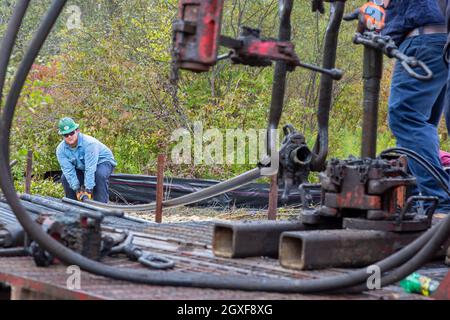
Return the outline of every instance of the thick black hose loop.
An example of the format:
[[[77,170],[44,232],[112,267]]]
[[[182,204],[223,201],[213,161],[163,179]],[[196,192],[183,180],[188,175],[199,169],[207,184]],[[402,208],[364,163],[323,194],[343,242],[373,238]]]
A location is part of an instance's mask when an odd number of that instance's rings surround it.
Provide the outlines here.
[[[3,112],[2,121],[1,125],[3,130],[7,129],[10,130],[14,113],[14,109],[17,104],[20,94],[29,72],[41,48],[66,2],[66,0],[55,1],[55,0],[50,8],[48,13],[35,36],[32,40],[23,60],[16,73],[15,79],[9,92],[5,105],[5,112]],[[6,158],[6,160],[9,164],[9,147],[10,137],[9,136],[2,136],[2,141],[4,142],[0,147]],[[12,109],[12,112],[8,112],[7,109]],[[54,21],[53,18],[57,18]]]
[[[430,164],[428,160],[416,152],[406,148],[399,147],[395,148],[391,148],[386,150],[381,153],[381,157],[390,153],[396,153],[400,154],[405,155],[414,160],[419,164],[426,170],[427,170],[432,177],[436,180],[444,191],[450,196],[450,190],[448,186],[448,181],[437,171],[435,167]]]
[[[4,86],[6,77],[7,69],[16,38],[18,33],[20,29],[21,24],[28,8],[30,0],[19,0],[8,25],[5,36],[1,44],[0,51],[0,106],[2,101],[3,91]]]
[[[311,163],[311,170],[318,172],[324,170],[325,162],[328,154],[329,134],[329,118],[332,105],[333,81],[332,77],[323,73],[321,76],[319,98],[317,118],[318,122],[318,132],[314,147],[313,148],[314,156]],[[332,3],[332,10],[329,24],[327,29],[324,46],[323,64],[323,68],[330,69],[335,68],[339,32],[345,9],[345,2],[339,2]]]
[[[84,270],[99,275],[116,279],[148,284],[220,289],[228,289],[252,291],[266,291],[292,293],[318,293],[357,285],[365,282],[368,276],[365,268],[350,273],[328,278],[309,280],[299,280],[257,279],[244,276],[222,276],[177,272],[153,272],[130,269],[118,269],[86,258],[65,247],[47,235],[38,224],[31,219],[22,205],[16,193],[9,171],[9,142],[11,128],[15,107],[26,77],[34,60],[63,7],[66,1],[62,0],[54,0],[50,10],[32,41],[29,49],[20,67],[9,95],[8,101],[3,112],[2,122],[0,130],[0,143],[3,147],[0,151],[0,184],[5,196],[19,221],[31,238],[51,254],[69,265],[77,265]],[[435,230],[431,229],[410,245],[378,264],[384,272],[388,271],[401,263],[410,259],[428,240]],[[450,224],[450,217],[445,223]]]

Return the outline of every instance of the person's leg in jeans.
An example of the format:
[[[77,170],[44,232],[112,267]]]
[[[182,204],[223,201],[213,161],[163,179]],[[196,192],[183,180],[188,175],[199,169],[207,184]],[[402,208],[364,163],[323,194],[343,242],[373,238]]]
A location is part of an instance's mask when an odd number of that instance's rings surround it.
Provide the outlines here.
[[[71,188],[64,174],[62,174],[61,179],[62,184],[64,189],[65,195],[65,197],[70,199],[77,200],[76,196],[76,192],[72,189]],[[77,170],[76,169],[76,173],[81,187],[84,183],[84,175],[83,171]]]
[[[444,109],[444,113],[445,117],[446,125],[448,136],[450,139],[450,73],[449,71],[448,75],[446,92],[446,96]],[[446,54],[449,55],[449,53]]]
[[[109,178],[113,171],[113,167],[110,162],[105,162],[98,165],[95,175],[95,182],[96,184],[93,191],[94,200],[103,203],[107,203],[109,198]]]
[[[439,157],[439,145],[438,126],[442,113],[445,101],[446,81],[448,74],[448,68],[442,57],[443,48],[446,41],[446,34],[434,34],[432,35],[423,35],[406,39],[400,46],[400,50],[409,56],[414,56],[426,63],[434,73],[433,79],[428,81],[421,81],[410,77],[399,63],[396,64],[392,81],[389,102],[389,125],[397,140],[397,145],[415,151],[427,159],[448,182],[450,176],[443,170]],[[437,196],[440,202],[438,212],[450,212],[450,198],[429,173],[413,160],[409,160],[409,169],[416,178],[419,191],[425,196]]]

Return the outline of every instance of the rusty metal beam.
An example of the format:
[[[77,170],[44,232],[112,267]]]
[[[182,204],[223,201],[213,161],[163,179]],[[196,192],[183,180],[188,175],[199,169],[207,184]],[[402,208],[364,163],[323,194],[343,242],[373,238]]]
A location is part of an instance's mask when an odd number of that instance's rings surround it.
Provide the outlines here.
[[[155,222],[158,223],[162,223],[163,210],[164,186],[164,170],[166,158],[164,154],[159,154],[157,158],[157,176],[156,197],[156,201]]]
[[[440,300],[450,300],[450,271],[449,271],[446,277],[441,281],[440,285],[437,290],[432,296],[432,298]]]
[[[450,245],[447,250],[447,254],[446,258],[445,263],[450,266]]]
[[[25,277],[16,276],[3,273],[0,273],[0,282],[8,284],[11,288],[11,300],[40,300],[44,299],[73,300],[97,300],[103,298],[81,291],[76,291],[57,286],[55,284],[43,282],[38,279],[32,279]]]
[[[278,175],[273,175],[271,178],[271,182],[269,198],[268,221],[269,220],[275,220],[277,219],[277,215],[278,209],[277,211],[278,205]]]
[[[228,222],[215,223],[213,238],[213,251],[216,256],[228,258],[239,258],[263,256],[272,257],[278,257],[278,252],[280,236],[283,232],[292,231],[315,230],[318,228],[325,229],[336,229],[341,227],[335,223],[321,224],[317,226],[306,225],[300,222],[264,221],[266,222]]]
[[[365,230],[318,230],[306,232],[302,231],[298,232],[286,232],[282,234],[280,242],[279,257],[279,261],[282,266],[290,269],[303,270],[310,270],[321,269],[331,267],[357,267],[366,266],[385,258],[408,244],[418,237],[422,233],[397,233],[381,231]]]
[[[31,192],[31,186],[32,174],[33,156],[33,152],[32,150],[28,150],[27,157],[26,171],[25,186],[25,192],[26,194],[30,194]]]

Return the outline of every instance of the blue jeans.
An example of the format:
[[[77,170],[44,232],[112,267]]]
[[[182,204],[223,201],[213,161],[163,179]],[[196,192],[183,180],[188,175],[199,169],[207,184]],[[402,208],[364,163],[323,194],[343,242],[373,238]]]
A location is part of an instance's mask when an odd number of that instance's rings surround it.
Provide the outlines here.
[[[109,198],[109,178],[112,173],[114,168],[111,163],[105,162],[97,165],[97,169],[95,173],[95,186],[93,190],[93,200],[100,202],[107,203]],[[65,193],[65,197],[76,200],[76,193],[70,186],[65,176],[62,174],[61,180]],[[76,170],[77,175],[80,185],[84,185],[84,171]]]
[[[443,58],[443,49],[447,38],[446,34],[433,34],[431,35],[424,35],[408,38],[401,44],[400,50],[408,56],[414,56],[426,63],[434,73],[433,79],[428,81],[421,81],[410,77],[398,62],[395,67],[391,87],[389,102],[389,125],[397,140],[397,145],[415,151],[427,159],[448,182],[450,176],[443,170],[439,157],[439,145],[438,126],[445,103],[446,85],[448,74],[448,68]],[[418,190],[425,196],[438,196],[439,202],[438,212],[450,212],[450,198],[428,172],[413,160],[409,160],[409,168],[412,174],[416,177]]]
[[[446,103],[444,112],[446,124],[447,132],[450,137],[450,72],[449,72],[447,80],[447,86],[446,99]],[[445,56],[446,62],[449,61],[450,61],[450,48],[447,48],[447,52],[444,53],[446,57]]]

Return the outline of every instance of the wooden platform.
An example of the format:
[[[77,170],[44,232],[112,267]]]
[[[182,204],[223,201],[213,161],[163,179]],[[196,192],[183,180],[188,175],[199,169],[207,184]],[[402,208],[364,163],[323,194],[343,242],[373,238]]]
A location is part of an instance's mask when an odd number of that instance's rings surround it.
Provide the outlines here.
[[[36,267],[32,259],[28,257],[0,258],[0,282],[10,287],[10,292],[4,290],[3,297],[9,294],[11,299],[141,299],[170,300],[174,299],[187,300],[218,299],[234,300],[239,299],[269,299],[274,300],[293,299],[427,299],[426,297],[406,293],[398,286],[390,286],[382,290],[366,292],[358,295],[320,295],[286,294],[259,292],[249,292],[230,290],[220,290],[142,285],[113,280],[83,272],[81,274],[80,289],[71,289],[67,287],[68,274],[66,266],[56,265],[46,268]],[[262,279],[274,278],[281,279],[310,279],[327,277],[348,272],[350,270],[332,269],[320,271],[293,271],[282,268],[277,260],[264,258],[232,259],[217,258],[212,255],[210,241],[212,234],[212,222],[200,222],[198,223],[153,225],[137,231],[135,243],[149,251],[165,255],[176,261],[176,271],[218,275],[245,275]],[[428,266],[418,272],[441,281],[450,269],[443,264],[435,263]],[[116,258],[107,258],[104,262],[109,265],[142,269],[142,265],[129,261],[124,255]]]

